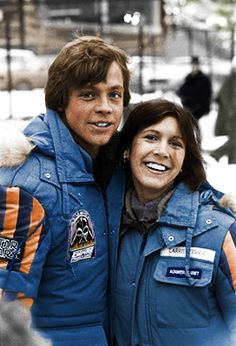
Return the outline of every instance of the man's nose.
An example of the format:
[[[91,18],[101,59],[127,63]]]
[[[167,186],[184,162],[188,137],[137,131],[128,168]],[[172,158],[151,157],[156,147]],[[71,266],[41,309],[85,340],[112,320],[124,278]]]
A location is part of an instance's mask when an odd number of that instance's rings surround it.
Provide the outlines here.
[[[106,96],[102,96],[98,99],[96,107],[96,112],[106,114],[108,114],[112,112],[112,108],[109,98]]]

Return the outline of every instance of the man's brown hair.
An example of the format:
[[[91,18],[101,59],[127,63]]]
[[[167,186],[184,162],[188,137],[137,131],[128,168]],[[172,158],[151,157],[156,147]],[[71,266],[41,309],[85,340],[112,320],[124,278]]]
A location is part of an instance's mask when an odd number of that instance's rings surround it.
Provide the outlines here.
[[[96,36],[85,36],[75,39],[64,46],[51,65],[48,72],[48,80],[45,89],[45,101],[47,107],[57,111],[62,111],[67,107],[71,91],[78,89],[89,83],[94,84],[105,81],[110,64],[115,61],[119,66],[123,75],[124,87],[124,106],[128,106],[130,99],[130,92],[129,88],[130,78],[130,72],[127,65],[128,63],[128,57],[123,50],[111,44]]]

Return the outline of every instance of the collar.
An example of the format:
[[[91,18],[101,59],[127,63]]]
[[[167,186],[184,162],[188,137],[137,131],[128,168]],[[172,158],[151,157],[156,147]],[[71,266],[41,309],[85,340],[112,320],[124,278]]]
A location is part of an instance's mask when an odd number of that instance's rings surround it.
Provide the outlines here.
[[[176,188],[172,196],[162,214],[159,222],[159,226],[157,231],[151,234],[145,249],[145,256],[155,251],[164,247],[171,248],[183,242],[185,242],[191,232],[191,237],[194,237],[207,231],[217,226],[217,222],[211,210],[211,206],[201,211],[201,216],[199,219],[200,193],[197,191],[192,193],[184,183],[180,183]]]
[[[159,221],[161,215],[168,201],[173,193],[174,189],[170,190],[163,196],[161,196],[149,202],[145,203],[145,204],[139,201],[132,182],[130,182],[128,186],[127,191],[125,197],[125,209],[123,215],[122,224],[122,228],[124,232],[126,227],[134,227],[142,233],[146,233],[155,222]]]
[[[64,124],[59,115],[55,111],[49,110],[47,112],[47,119],[52,138],[54,145],[55,154],[57,165],[57,169],[60,183],[67,182],[85,182],[94,180],[92,175],[93,165],[93,161],[90,155],[75,142],[68,128]]]
[[[162,248],[165,246],[169,248],[173,247],[185,241],[188,233],[191,229],[192,237],[194,237],[211,229],[217,226],[217,222],[214,217],[210,206],[202,211],[202,215],[200,219],[198,218],[200,201],[200,191],[193,192],[183,183],[179,183],[176,187],[169,199],[162,209],[162,213],[158,222],[158,230],[153,229],[148,238],[147,244],[145,248],[145,255]],[[128,227],[137,226],[137,221],[135,225],[130,223]],[[122,233],[126,231],[124,229]],[[131,215],[130,218],[132,220]]]
[[[162,214],[160,218],[160,223],[166,223],[164,224],[174,225],[178,227],[182,227],[186,228],[187,227],[194,228],[196,223],[198,213],[199,199],[199,191],[192,192],[187,186],[187,185],[181,182],[176,187],[172,196]]]
[[[94,181],[92,173],[93,173],[93,161],[90,155],[78,144],[74,140],[68,128],[64,124],[57,112],[48,108],[46,113],[39,116],[32,121],[25,131],[26,136],[31,137],[32,141],[36,146],[35,150],[49,157],[55,157],[58,179],[60,183],[73,182],[83,182]]]
[[[119,133],[117,132],[111,139],[107,145],[101,147],[95,160],[94,161],[94,168],[93,172],[95,180],[104,189],[105,189],[113,173],[116,166],[117,166],[118,148],[120,137]]]

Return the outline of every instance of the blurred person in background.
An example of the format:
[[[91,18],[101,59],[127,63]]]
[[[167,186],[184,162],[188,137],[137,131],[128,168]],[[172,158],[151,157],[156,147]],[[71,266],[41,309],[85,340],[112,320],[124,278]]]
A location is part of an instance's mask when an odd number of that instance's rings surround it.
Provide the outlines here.
[[[212,95],[212,84],[210,78],[206,74],[201,71],[199,57],[194,55],[191,59],[192,70],[185,78],[183,83],[181,84],[176,93],[180,98],[183,106],[190,111],[196,120],[198,120],[204,115],[208,114],[210,111]]]
[[[0,224],[0,286],[3,290],[3,299],[7,301],[18,300],[31,307],[33,327],[52,341],[53,346],[106,346],[105,324],[107,316],[107,291],[109,263],[108,258],[108,239],[107,218],[103,190],[108,180],[114,164],[110,157],[110,148],[116,145],[116,132],[122,116],[124,106],[128,105],[130,98],[129,85],[130,75],[126,53],[117,47],[104,41],[100,38],[83,36],[70,42],[63,47],[49,69],[45,93],[47,112],[33,119],[24,131],[25,137],[21,132],[18,138],[8,138],[10,134],[5,132],[6,142],[0,144],[0,160],[2,167],[0,171],[0,199],[1,203]],[[5,138],[3,133],[0,138]]]
[[[218,110],[216,122],[215,127],[215,136],[228,136],[227,141],[221,146],[215,150],[210,152],[210,155],[214,157],[217,161],[223,156],[228,156],[228,164],[236,163],[236,57],[232,61],[232,67],[230,72],[223,83],[216,97],[216,101],[218,106]]]
[[[115,174],[112,179],[117,182],[108,186],[108,192],[116,196],[108,206],[113,239],[111,246],[113,256],[112,263],[113,327],[114,345],[119,346],[153,345],[200,346],[224,345],[231,346],[236,344],[236,292],[235,277],[236,253],[235,249],[236,229],[235,217],[229,209],[225,208],[226,198],[208,184],[202,158],[196,120],[182,107],[169,101],[157,100],[144,102],[136,106],[130,114],[121,132],[121,154],[124,160],[123,176]],[[120,228],[120,234],[114,231]]]
[[[50,346],[52,345],[50,341],[43,338],[31,328],[31,318],[29,310],[24,307],[23,305],[16,301],[12,302],[0,302],[0,345],[3,346]]]

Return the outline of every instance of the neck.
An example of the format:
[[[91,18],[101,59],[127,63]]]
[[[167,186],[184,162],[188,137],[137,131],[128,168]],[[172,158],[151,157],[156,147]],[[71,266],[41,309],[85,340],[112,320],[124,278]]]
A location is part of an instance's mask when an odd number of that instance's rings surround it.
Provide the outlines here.
[[[94,146],[92,149],[91,147],[87,148],[86,143],[83,143],[79,137],[77,135],[70,127],[68,124],[66,117],[64,112],[61,112],[60,115],[62,120],[64,124],[69,130],[75,142],[85,150],[92,158],[94,160],[97,156],[100,148],[98,146]]]

